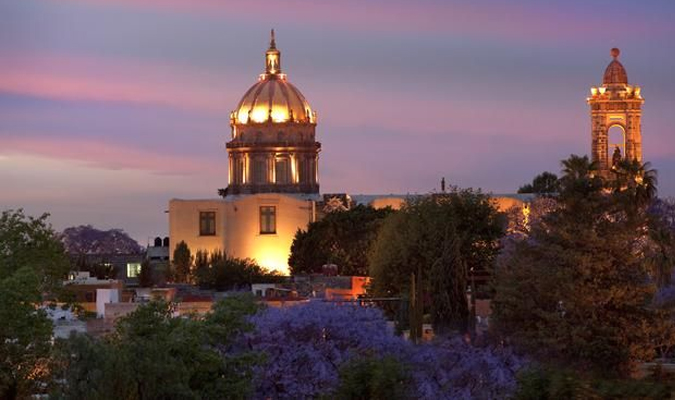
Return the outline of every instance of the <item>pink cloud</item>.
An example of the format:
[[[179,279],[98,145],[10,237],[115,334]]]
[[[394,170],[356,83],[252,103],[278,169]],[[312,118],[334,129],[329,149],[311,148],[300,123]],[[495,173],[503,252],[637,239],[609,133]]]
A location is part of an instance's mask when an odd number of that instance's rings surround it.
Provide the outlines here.
[[[70,0],[100,5],[104,3],[115,6],[123,5],[135,8],[148,8],[162,11],[198,13],[204,15],[217,15],[241,18],[250,18],[264,21],[271,18],[276,21],[294,21],[321,27],[356,29],[375,32],[405,32],[440,33],[481,37],[488,35],[499,38],[541,43],[542,39],[560,41],[571,38],[579,39],[615,31],[616,24],[611,15],[617,16],[617,9],[609,10],[610,14],[601,19],[592,13],[576,11],[568,7],[553,7],[547,4],[531,4],[527,7],[509,2],[495,2],[490,4],[441,2],[437,3],[347,0],[343,1],[317,1],[295,0],[278,1],[258,0],[235,0],[229,1],[209,0]],[[624,15],[631,20],[631,30],[664,34],[673,32],[673,26],[666,21],[660,24],[639,15]]]
[[[5,73],[0,74],[0,92],[19,94],[59,100],[70,100],[123,102],[142,105],[156,105],[209,113],[227,117],[249,84],[254,82],[256,71],[241,73],[226,71],[216,73],[198,68],[129,60],[48,54],[15,53],[6,55]],[[321,123],[347,128],[362,127],[377,127],[392,130],[408,130],[424,134],[445,133],[450,128],[455,131],[477,134],[508,130],[511,134],[522,135],[532,131],[531,126],[547,126],[549,121],[562,112],[558,105],[548,110],[537,104],[524,105],[505,102],[497,93],[491,99],[481,100],[446,95],[445,91],[417,93],[404,89],[398,91],[379,87],[365,87],[356,81],[351,82],[318,80],[298,83],[311,104],[318,110]],[[485,118],[485,109],[490,109],[490,118]]]
[[[25,138],[14,136],[1,138],[0,155],[32,155],[50,158],[73,160],[95,168],[143,170],[165,175],[191,175],[217,171],[226,172],[227,164],[225,159],[221,162],[202,158],[196,159],[181,156],[148,152],[131,147],[90,140],[63,138],[34,137]]]
[[[155,63],[144,63],[122,59],[112,59],[76,56],[65,56],[57,54],[10,53],[1,55],[5,62],[0,79],[0,92],[27,95],[52,99],[106,101],[165,106],[183,109],[227,114],[232,106],[228,99],[228,91],[233,93],[223,75],[218,75],[202,70]]]

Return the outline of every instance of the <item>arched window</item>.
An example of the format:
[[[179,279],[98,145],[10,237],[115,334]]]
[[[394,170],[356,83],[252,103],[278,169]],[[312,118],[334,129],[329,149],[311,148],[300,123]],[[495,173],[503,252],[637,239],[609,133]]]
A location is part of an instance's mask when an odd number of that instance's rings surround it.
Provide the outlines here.
[[[626,155],[626,151],[625,134],[623,127],[619,125],[614,125],[609,128],[607,135],[607,153],[608,151],[607,158],[610,167],[614,165],[617,162],[624,159]]]

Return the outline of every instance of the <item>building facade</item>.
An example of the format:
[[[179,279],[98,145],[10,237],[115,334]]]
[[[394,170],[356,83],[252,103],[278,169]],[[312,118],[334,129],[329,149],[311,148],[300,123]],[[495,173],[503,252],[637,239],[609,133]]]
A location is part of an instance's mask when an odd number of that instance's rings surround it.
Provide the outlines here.
[[[321,145],[316,139],[317,115],[300,91],[288,81],[287,75],[281,71],[281,55],[272,32],[269,48],[265,54],[265,69],[256,82],[244,95],[234,111],[230,115],[231,136],[226,146],[229,161],[227,189],[221,190],[222,198],[199,200],[172,199],[169,203],[169,228],[172,247],[184,240],[192,251],[222,251],[233,257],[255,259],[261,266],[284,273],[288,272],[288,258],[293,238],[298,229],[304,229],[316,218],[315,205],[319,197],[318,161]]]
[[[642,161],[642,146],[641,127],[642,105],[644,101],[641,95],[641,90],[639,86],[629,84],[625,68],[618,60],[620,53],[619,48],[613,48],[610,53],[613,59],[607,67],[604,74],[602,85],[597,87],[591,87],[591,96],[587,98],[590,109],[591,119],[592,161],[597,162],[600,173],[607,177],[614,164],[623,159]]]
[[[228,187],[220,190],[221,198],[197,200],[171,199],[169,205],[170,257],[177,245],[183,240],[192,251],[222,251],[233,257],[254,259],[261,266],[287,275],[290,250],[296,232],[327,213],[347,209],[357,204],[369,205],[378,208],[388,207],[399,209],[411,195],[375,195],[319,194],[319,155],[322,145],[316,140],[317,115],[301,92],[291,84],[281,69],[281,56],[272,33],[269,47],[265,54],[265,69],[256,82],[244,95],[230,116],[231,134],[226,146],[228,157]],[[495,206],[502,211],[515,207],[521,207],[531,199],[532,195],[507,194],[493,196]],[[619,107],[603,105],[615,99],[605,94],[609,89],[619,90],[619,84],[608,84],[602,98],[598,97],[599,111]],[[607,113],[611,122],[618,113]]]

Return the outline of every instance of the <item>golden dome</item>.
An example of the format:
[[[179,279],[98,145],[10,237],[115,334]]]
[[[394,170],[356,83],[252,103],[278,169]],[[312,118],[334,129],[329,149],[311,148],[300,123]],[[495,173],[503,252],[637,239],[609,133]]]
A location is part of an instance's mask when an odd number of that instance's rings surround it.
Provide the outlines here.
[[[294,122],[299,123],[316,123],[316,114],[300,91],[287,80],[286,74],[281,73],[280,62],[280,53],[276,48],[274,34],[272,29],[270,47],[266,53],[266,71],[259,76],[259,80],[245,94],[231,115],[232,123],[240,124],[255,123],[265,123],[269,122],[278,123]]]
[[[603,85],[614,84],[628,84],[627,74],[625,69],[622,64],[618,61],[618,57],[621,51],[617,48],[612,48],[610,55],[614,58],[607,67],[604,74],[603,79]]]

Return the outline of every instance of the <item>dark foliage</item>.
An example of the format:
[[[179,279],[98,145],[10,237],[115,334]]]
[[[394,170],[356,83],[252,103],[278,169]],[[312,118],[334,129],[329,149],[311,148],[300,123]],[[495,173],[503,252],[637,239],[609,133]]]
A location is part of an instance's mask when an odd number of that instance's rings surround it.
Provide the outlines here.
[[[311,223],[306,230],[298,230],[292,245],[289,263],[292,274],[302,274],[321,273],[323,264],[337,264],[339,275],[368,276],[368,270],[367,253],[380,225],[386,216],[392,213],[391,209],[375,209],[368,206],[358,205],[346,211],[337,211],[329,213],[321,220]]]
[[[586,377],[574,371],[548,368],[533,368],[522,372],[518,378],[518,388],[513,400],[547,400],[570,399],[607,399],[624,400],[645,399],[671,399],[671,393],[675,388],[672,383],[654,381],[650,378],[642,380],[619,380],[601,379]]]
[[[520,187],[517,192],[522,193],[551,194],[558,192],[560,183],[556,174],[546,171],[536,176],[531,183]]]
[[[341,400],[389,400],[408,399],[412,397],[410,392],[410,378],[406,372],[404,367],[395,357],[387,357],[379,358],[369,357],[367,358],[356,358],[345,364],[340,369],[340,385],[333,398]]]
[[[131,400],[152,399],[218,399],[223,398],[242,399],[250,396],[252,367],[259,358],[244,349],[233,349],[234,339],[252,328],[245,317],[256,312],[258,308],[251,298],[231,297],[216,305],[213,311],[204,318],[172,318],[170,304],[156,301],[143,306],[136,311],[120,320],[115,334],[102,340],[94,340],[84,335],[74,335],[70,339],[59,342],[54,365],[58,384],[53,395],[58,399],[127,399]]]
[[[192,273],[193,257],[188,245],[183,240],[177,244],[173,253],[172,270],[172,276],[174,281],[179,282],[189,282]]]
[[[439,304],[432,309],[433,322],[440,330],[450,327],[464,331],[468,326],[468,306],[466,298],[468,271],[491,271],[498,249],[498,240],[504,234],[505,220],[497,211],[488,196],[479,191],[454,189],[449,193],[431,195],[408,202],[401,210],[386,219],[373,245],[370,255],[370,272],[372,279],[372,293],[377,296],[406,296],[411,291],[411,278],[414,273],[421,293],[418,297],[430,298]]]
[[[650,268],[644,257],[646,231],[648,223],[644,209],[627,200],[631,195],[630,188],[625,191],[618,188],[611,193],[604,189],[614,182],[605,182],[595,172],[595,165],[585,157],[573,156],[563,162],[564,175],[561,179],[559,207],[543,217],[515,247],[495,274],[496,294],[493,300],[493,327],[517,346],[544,360],[607,376],[628,374],[637,362],[652,358],[655,352],[651,327],[655,326],[656,314],[649,306],[655,287],[650,277]]]
[[[10,276],[16,271],[23,267],[28,267],[34,270],[42,283],[41,289],[51,291],[56,290],[60,283],[67,275],[69,264],[64,248],[51,226],[47,221],[49,214],[44,214],[39,217],[26,216],[21,209],[3,211],[0,217],[0,279],[4,279]]]
[[[205,289],[213,289],[219,291],[249,288],[251,284],[258,283],[271,283],[283,281],[283,277],[256,264],[253,260],[233,258],[221,252],[216,252],[209,254],[198,250],[195,256],[195,269],[194,280],[199,287]]]
[[[139,281],[139,286],[146,288],[154,286],[155,282],[154,276],[154,272],[149,260],[145,259],[141,264],[141,269],[138,277]]]

